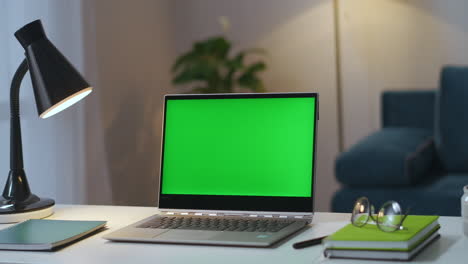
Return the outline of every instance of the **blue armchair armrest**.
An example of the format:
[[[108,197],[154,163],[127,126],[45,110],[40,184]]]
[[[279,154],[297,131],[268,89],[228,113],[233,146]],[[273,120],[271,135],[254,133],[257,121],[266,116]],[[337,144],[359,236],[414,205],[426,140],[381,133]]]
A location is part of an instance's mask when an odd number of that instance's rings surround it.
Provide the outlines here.
[[[336,176],[339,181],[345,185],[362,187],[369,186],[406,186],[415,184],[423,180],[425,176],[433,167],[433,162],[435,158],[435,150],[433,140],[432,131],[426,129],[414,128],[385,128],[380,131],[376,132],[365,138],[338,157],[335,164]]]
[[[401,127],[422,128],[427,129],[432,131],[434,128],[434,114],[436,94],[437,90],[427,90],[423,91],[387,91],[382,94],[382,124],[384,128],[391,127]]]

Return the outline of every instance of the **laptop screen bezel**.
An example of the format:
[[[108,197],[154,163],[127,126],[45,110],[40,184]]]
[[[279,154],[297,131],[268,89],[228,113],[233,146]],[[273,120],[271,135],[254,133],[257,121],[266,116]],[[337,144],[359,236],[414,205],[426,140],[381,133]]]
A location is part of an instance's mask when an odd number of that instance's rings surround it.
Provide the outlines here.
[[[165,95],[164,100],[164,108],[162,133],[161,154],[159,185],[159,208],[164,209],[182,209],[228,211],[253,211],[276,212],[314,212],[314,199],[316,146],[318,114],[318,93],[313,93],[235,93],[231,94],[177,94]],[[227,195],[195,195],[173,194],[162,194],[162,185],[164,174],[164,156],[166,124],[166,111],[168,100],[219,99],[238,99],[241,98],[315,98],[314,125],[313,142],[312,169],[312,174],[311,197],[290,197],[268,196],[249,196]]]

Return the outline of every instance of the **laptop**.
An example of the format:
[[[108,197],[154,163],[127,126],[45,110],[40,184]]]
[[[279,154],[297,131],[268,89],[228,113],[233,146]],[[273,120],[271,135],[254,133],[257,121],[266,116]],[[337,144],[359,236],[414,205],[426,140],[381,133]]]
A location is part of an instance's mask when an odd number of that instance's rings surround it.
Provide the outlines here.
[[[104,238],[113,241],[195,244],[237,246],[267,247],[303,229],[312,221],[314,193],[315,144],[318,115],[318,96],[314,93],[263,93],[251,94],[165,95],[159,193],[159,207],[160,213],[108,234]]]

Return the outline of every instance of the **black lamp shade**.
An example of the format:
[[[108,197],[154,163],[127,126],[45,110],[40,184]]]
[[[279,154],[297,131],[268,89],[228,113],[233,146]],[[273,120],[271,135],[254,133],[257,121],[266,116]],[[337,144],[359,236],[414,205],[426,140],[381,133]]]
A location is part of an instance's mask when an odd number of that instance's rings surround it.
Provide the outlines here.
[[[40,20],[36,20],[24,26],[14,34],[25,50],[25,54],[27,59],[39,116],[43,118],[49,117],[63,110],[79,101],[91,92],[92,88],[74,67],[49,40],[46,36]]]

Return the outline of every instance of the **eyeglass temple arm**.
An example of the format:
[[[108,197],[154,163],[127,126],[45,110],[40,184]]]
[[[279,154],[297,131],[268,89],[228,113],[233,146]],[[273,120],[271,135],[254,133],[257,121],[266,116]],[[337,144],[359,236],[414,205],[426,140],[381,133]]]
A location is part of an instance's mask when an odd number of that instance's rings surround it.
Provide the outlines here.
[[[409,214],[409,213],[411,209],[411,207],[408,207],[401,221],[399,229],[401,230],[405,230],[408,229],[404,227],[403,224],[404,221]]]
[[[402,219],[401,224],[403,223],[403,222],[409,214],[411,210],[411,207],[408,207]]]

